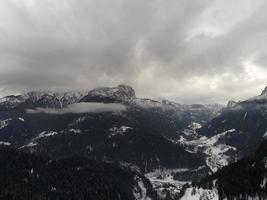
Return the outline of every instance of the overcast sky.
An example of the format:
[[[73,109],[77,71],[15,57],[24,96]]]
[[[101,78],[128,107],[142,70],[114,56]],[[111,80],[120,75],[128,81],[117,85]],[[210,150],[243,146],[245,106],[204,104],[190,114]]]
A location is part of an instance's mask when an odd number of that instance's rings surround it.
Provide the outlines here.
[[[122,83],[128,84],[134,87],[138,96],[157,98],[166,98],[180,102],[190,103],[195,102],[207,103],[212,102],[219,102],[223,103],[230,99],[238,100],[257,95],[267,84],[267,0],[261,0],[63,0],[0,0],[0,96],[27,90],[64,88],[75,89],[91,89],[97,86],[112,86]]]

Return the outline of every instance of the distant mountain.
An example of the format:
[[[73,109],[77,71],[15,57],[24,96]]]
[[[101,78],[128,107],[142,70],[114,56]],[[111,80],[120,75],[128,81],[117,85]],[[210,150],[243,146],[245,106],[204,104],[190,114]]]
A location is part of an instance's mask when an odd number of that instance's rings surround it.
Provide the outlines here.
[[[203,135],[207,137],[212,137],[224,132],[228,130],[233,130],[232,132],[228,133],[221,137],[218,143],[229,145],[235,149],[234,152],[229,152],[231,156],[232,160],[238,159],[248,155],[255,151],[257,147],[262,141],[267,131],[267,116],[266,112],[267,106],[267,98],[266,89],[258,96],[244,101],[236,102],[230,102],[227,107],[223,109],[222,113],[203,126],[202,128],[198,130],[198,134]]]
[[[102,87],[94,89],[88,92],[82,91],[55,92],[49,91],[33,91],[25,94],[19,95],[13,95],[1,98],[0,101],[0,110],[6,110],[15,109],[19,110],[23,109],[40,107],[45,108],[63,108],[71,104],[82,102],[101,102],[105,103],[118,102],[123,103],[127,102],[132,101],[136,99],[135,92],[132,87],[125,85],[118,85],[120,86],[110,88],[106,87]]]
[[[137,97],[133,88],[126,85],[120,85],[115,87],[100,87],[87,92],[58,92],[40,91],[14,96],[10,96],[0,99],[0,146],[6,146],[15,150],[19,153],[24,152],[28,155],[45,156],[54,162],[68,158],[81,158],[105,165],[110,162],[128,173],[128,168],[133,169],[149,180],[161,199],[177,199],[184,184],[192,182],[197,182],[208,175],[220,170],[221,168],[255,152],[257,148],[266,137],[267,125],[266,107],[264,102],[267,97],[264,91],[260,96],[244,101],[228,103],[227,108],[217,104],[198,104],[186,105],[167,100],[158,101],[151,99]],[[113,109],[103,109],[107,107],[115,107]],[[121,167],[127,165],[127,169]],[[121,109],[114,109],[119,106]]]
[[[198,184],[194,184],[191,187],[185,186],[182,192],[181,199],[185,200],[190,199],[194,199],[198,200],[205,199],[213,200],[218,199],[267,199],[266,183],[267,173],[267,165],[266,161],[267,155],[267,125],[266,108],[267,98],[266,89],[259,96],[243,101],[236,102],[230,101],[227,106],[220,115],[216,117],[196,131],[199,137],[192,140],[188,139],[180,140],[186,147],[191,149],[196,148],[203,152],[211,155],[210,160],[207,158],[206,163],[216,170],[211,175],[204,178]]]
[[[80,101],[85,102],[101,102],[105,103],[124,102],[128,102],[133,100],[137,98],[136,97],[134,89],[132,87],[125,85],[118,85],[117,87],[113,87],[111,88],[107,87],[103,87],[97,88],[93,90],[89,91],[89,93],[83,97]]]
[[[21,110],[29,108],[41,107],[54,108],[62,108],[67,106],[68,105],[79,102],[81,98],[83,98],[86,94],[86,92],[81,91],[65,92],[61,92],[41,91],[35,91],[20,95],[13,95],[1,98],[0,101],[0,111],[10,110],[12,109]]]
[[[228,108],[232,108],[234,107],[239,103],[232,100],[230,100],[229,102],[228,100],[227,107]]]
[[[267,87],[265,87],[261,94],[261,96],[267,95]]]
[[[49,92],[33,92],[22,95],[5,97],[0,100],[0,144],[15,148],[21,151],[34,152],[39,155],[44,155],[49,157],[54,160],[61,159],[67,157],[84,157],[102,162],[115,162],[132,166],[138,169],[149,178],[154,180],[151,174],[159,169],[164,171],[169,170],[177,172],[181,169],[187,169],[187,173],[178,173],[176,176],[184,179],[182,180],[190,181],[192,177],[190,173],[195,174],[197,169],[205,167],[205,174],[209,172],[209,168],[206,167],[205,156],[202,152],[197,153],[188,151],[182,146],[176,142],[185,129],[194,129],[194,127],[200,127],[216,116],[221,112],[222,107],[217,104],[211,105],[204,105],[198,104],[190,105],[180,104],[166,100],[160,102],[146,98],[140,98],[136,97],[134,89],[126,85],[120,85],[116,87],[105,87],[97,88],[88,92],[69,92],[65,93]],[[68,109],[71,105],[80,104],[92,106],[123,105],[125,109],[116,111],[102,112],[71,113],[58,112],[61,110]],[[162,180],[161,185],[157,190],[161,190],[165,188],[161,194],[166,195],[170,192],[177,193],[182,185],[179,180],[175,180],[175,186],[169,185]],[[153,181],[154,188],[159,182]],[[42,112],[38,112],[38,108],[42,108]],[[27,112],[30,109],[37,112]]]
[[[247,109],[251,109],[266,110],[267,106],[267,86],[261,93],[261,94],[252,98],[242,101],[236,102],[236,104],[232,106],[232,108],[241,109],[239,108]]]

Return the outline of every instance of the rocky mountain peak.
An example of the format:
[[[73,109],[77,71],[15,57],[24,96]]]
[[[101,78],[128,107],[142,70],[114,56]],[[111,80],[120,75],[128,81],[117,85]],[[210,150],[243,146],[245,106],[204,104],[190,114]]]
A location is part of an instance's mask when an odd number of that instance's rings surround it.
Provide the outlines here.
[[[115,87],[101,87],[94,89],[90,91],[89,90],[88,96],[101,97],[106,97],[114,99],[126,101],[134,99],[136,99],[135,91],[134,90],[131,86],[125,85],[119,85]]]
[[[229,102],[228,100],[227,107],[230,108],[235,107],[237,104],[237,102],[232,100],[230,100]]]
[[[127,85],[121,85],[123,84],[117,86],[118,90],[118,92],[122,95],[123,95],[127,98],[131,99],[135,99],[136,97],[135,91],[131,86]]]
[[[264,95],[266,95],[267,93],[267,85],[263,91],[262,90],[261,96]]]

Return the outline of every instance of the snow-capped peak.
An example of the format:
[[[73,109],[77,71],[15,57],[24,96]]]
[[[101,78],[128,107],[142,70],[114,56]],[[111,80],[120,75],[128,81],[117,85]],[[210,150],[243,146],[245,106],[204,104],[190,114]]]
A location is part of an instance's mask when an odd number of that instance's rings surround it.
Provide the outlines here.
[[[43,91],[39,90],[41,91],[33,91],[23,94],[19,95],[15,95],[4,97],[0,99],[0,106],[4,106],[9,108],[13,108],[17,106],[26,102],[30,102],[34,103],[38,102],[42,102],[43,105],[49,107],[57,107],[61,108],[66,106],[67,105],[72,104],[77,102],[83,97],[84,97],[87,92],[83,91],[62,91],[58,92],[48,91]]]
[[[131,86],[125,85],[119,85],[115,87],[100,87],[92,90],[88,92],[89,91],[45,91],[47,90],[33,91],[19,95],[13,95],[0,98],[0,106],[4,108],[16,108],[21,105],[22,108],[31,107],[36,107],[59,108],[63,108],[70,104],[73,104],[81,101],[85,101],[90,98],[97,102],[97,98],[105,98],[122,101],[127,102],[132,101],[136,99],[135,91]]]
[[[115,87],[101,87],[94,89],[90,91],[89,91],[88,95],[91,96],[109,97],[112,98],[126,101],[136,99],[135,91],[134,90],[131,86],[125,85],[119,85]]]

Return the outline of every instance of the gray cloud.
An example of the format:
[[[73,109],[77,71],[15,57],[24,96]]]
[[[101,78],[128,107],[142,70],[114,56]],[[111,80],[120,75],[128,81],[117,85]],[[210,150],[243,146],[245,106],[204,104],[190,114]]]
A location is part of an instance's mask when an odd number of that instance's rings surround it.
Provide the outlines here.
[[[77,104],[72,104],[68,106],[65,108],[60,109],[46,108],[27,109],[26,112],[26,113],[31,114],[37,114],[41,113],[50,114],[72,114],[91,113],[110,112],[118,112],[126,110],[126,108],[124,105],[120,104],[111,103],[107,104],[103,103],[75,103]]]
[[[0,0],[0,96],[7,94],[24,90],[63,88],[76,89],[91,89],[97,86],[107,86],[125,83],[132,85],[139,96],[158,98],[164,97],[181,102],[224,102],[229,99],[242,99],[258,94],[267,84],[267,48],[265,44],[267,40],[267,2],[263,0],[237,0],[231,1],[209,0],[171,0],[167,1],[157,0],[146,1],[114,0],[83,1],[79,0],[56,1],[48,0]]]

